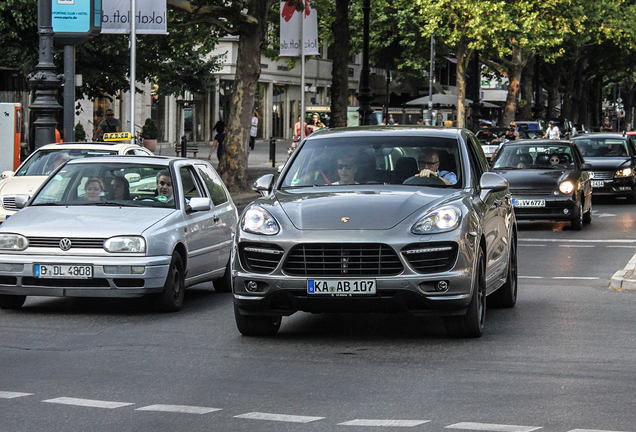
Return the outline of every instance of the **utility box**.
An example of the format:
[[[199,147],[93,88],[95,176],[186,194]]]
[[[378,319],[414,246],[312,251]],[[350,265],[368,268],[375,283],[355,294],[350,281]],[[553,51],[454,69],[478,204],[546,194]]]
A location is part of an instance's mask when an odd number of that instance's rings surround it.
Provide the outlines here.
[[[20,147],[22,128],[22,109],[20,103],[0,103],[0,153],[2,156],[0,159],[0,172],[9,171],[15,171],[20,163]]]

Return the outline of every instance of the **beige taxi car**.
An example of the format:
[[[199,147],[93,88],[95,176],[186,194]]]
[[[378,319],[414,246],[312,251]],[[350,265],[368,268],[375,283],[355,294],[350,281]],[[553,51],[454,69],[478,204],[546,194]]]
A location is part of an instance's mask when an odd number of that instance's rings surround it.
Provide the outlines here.
[[[48,144],[37,149],[20,165],[16,171],[6,171],[2,173],[2,180],[0,180],[0,225],[18,210],[15,203],[16,195],[21,194],[33,195],[54,169],[61,164],[69,160],[81,158],[115,155],[154,155],[147,149],[131,142],[125,143],[117,141],[113,142],[93,142],[59,143]]]

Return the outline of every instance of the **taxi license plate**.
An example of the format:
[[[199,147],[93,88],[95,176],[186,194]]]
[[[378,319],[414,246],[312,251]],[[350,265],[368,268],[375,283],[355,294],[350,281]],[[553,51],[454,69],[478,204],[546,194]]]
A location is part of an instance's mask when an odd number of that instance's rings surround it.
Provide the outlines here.
[[[88,279],[93,277],[93,266],[89,265],[58,264],[57,264],[34,264],[34,276],[40,278],[67,278]]]
[[[545,200],[539,200],[517,199],[513,199],[513,206],[518,208],[525,207],[544,207],[547,205],[546,204]]]
[[[373,279],[309,279],[307,282],[307,293],[311,295],[316,294],[321,294],[349,296],[366,295],[372,295],[376,293],[376,281]]]
[[[594,180],[592,181],[591,182],[591,186],[594,187],[601,188],[599,187],[604,187],[604,181],[600,180]]]

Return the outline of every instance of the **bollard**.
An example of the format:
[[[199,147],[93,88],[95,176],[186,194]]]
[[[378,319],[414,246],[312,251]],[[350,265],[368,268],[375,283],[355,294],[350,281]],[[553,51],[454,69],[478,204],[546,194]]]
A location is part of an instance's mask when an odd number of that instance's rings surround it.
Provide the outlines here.
[[[181,157],[187,157],[187,140],[186,135],[183,135],[181,138]]]
[[[277,140],[272,137],[270,137],[269,144],[269,152],[270,160],[272,164],[272,167],[275,167],[276,161],[276,141]]]

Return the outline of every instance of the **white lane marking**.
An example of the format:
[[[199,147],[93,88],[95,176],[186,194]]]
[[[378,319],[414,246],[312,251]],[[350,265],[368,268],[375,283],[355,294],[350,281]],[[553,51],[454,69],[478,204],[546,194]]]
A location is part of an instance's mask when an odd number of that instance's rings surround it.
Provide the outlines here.
[[[223,410],[220,408],[214,408],[194,406],[174,405],[156,404],[138,408],[136,410],[144,411],[167,412],[177,413],[198,414],[205,414],[213,412]]]
[[[462,422],[445,427],[447,428],[462,429],[483,431],[504,432],[528,432],[540,429],[543,427],[527,426],[506,425],[498,424],[477,423],[469,422]]]
[[[593,248],[597,246],[591,245],[583,245],[573,244],[571,245],[567,244],[565,245],[558,245],[558,247],[567,248]]]
[[[555,279],[574,280],[597,280],[600,278],[598,277],[554,277],[551,279]]]
[[[616,216],[616,214],[606,213],[594,213],[594,216],[597,217],[612,217]]]
[[[610,431],[602,430],[584,429],[575,429],[567,432],[621,432],[619,431]]]
[[[380,427],[413,427],[430,422],[430,420],[392,420],[370,419],[356,419],[341,423],[337,425],[350,426],[357,426]]]
[[[615,243],[634,244],[636,243],[636,239],[607,239],[603,240],[597,239],[543,239],[523,238],[519,238],[518,241],[521,242],[535,242],[558,243]]]
[[[113,409],[131,405],[135,405],[132,403],[119,402],[98,400],[84,399],[65,397],[53,398],[55,399],[44,400],[41,402],[64,404],[69,405],[73,405],[87,407],[91,407]]]
[[[275,421],[297,423],[309,423],[315,421],[324,419],[324,417],[320,417],[302,416],[294,415],[276,414],[256,412],[252,412],[234,416],[236,418],[241,418],[259,420]]]
[[[0,398],[5,399],[9,399],[27,396],[33,395],[34,394],[30,393],[12,392],[6,391],[0,391]]]
[[[636,247],[636,246],[631,246],[615,245],[608,245],[607,248],[632,248]]]
[[[543,279],[543,277],[539,276],[520,276],[522,275],[518,276],[518,278],[529,279]]]
[[[519,246],[530,247],[544,247],[547,245],[543,244],[522,244]]]

